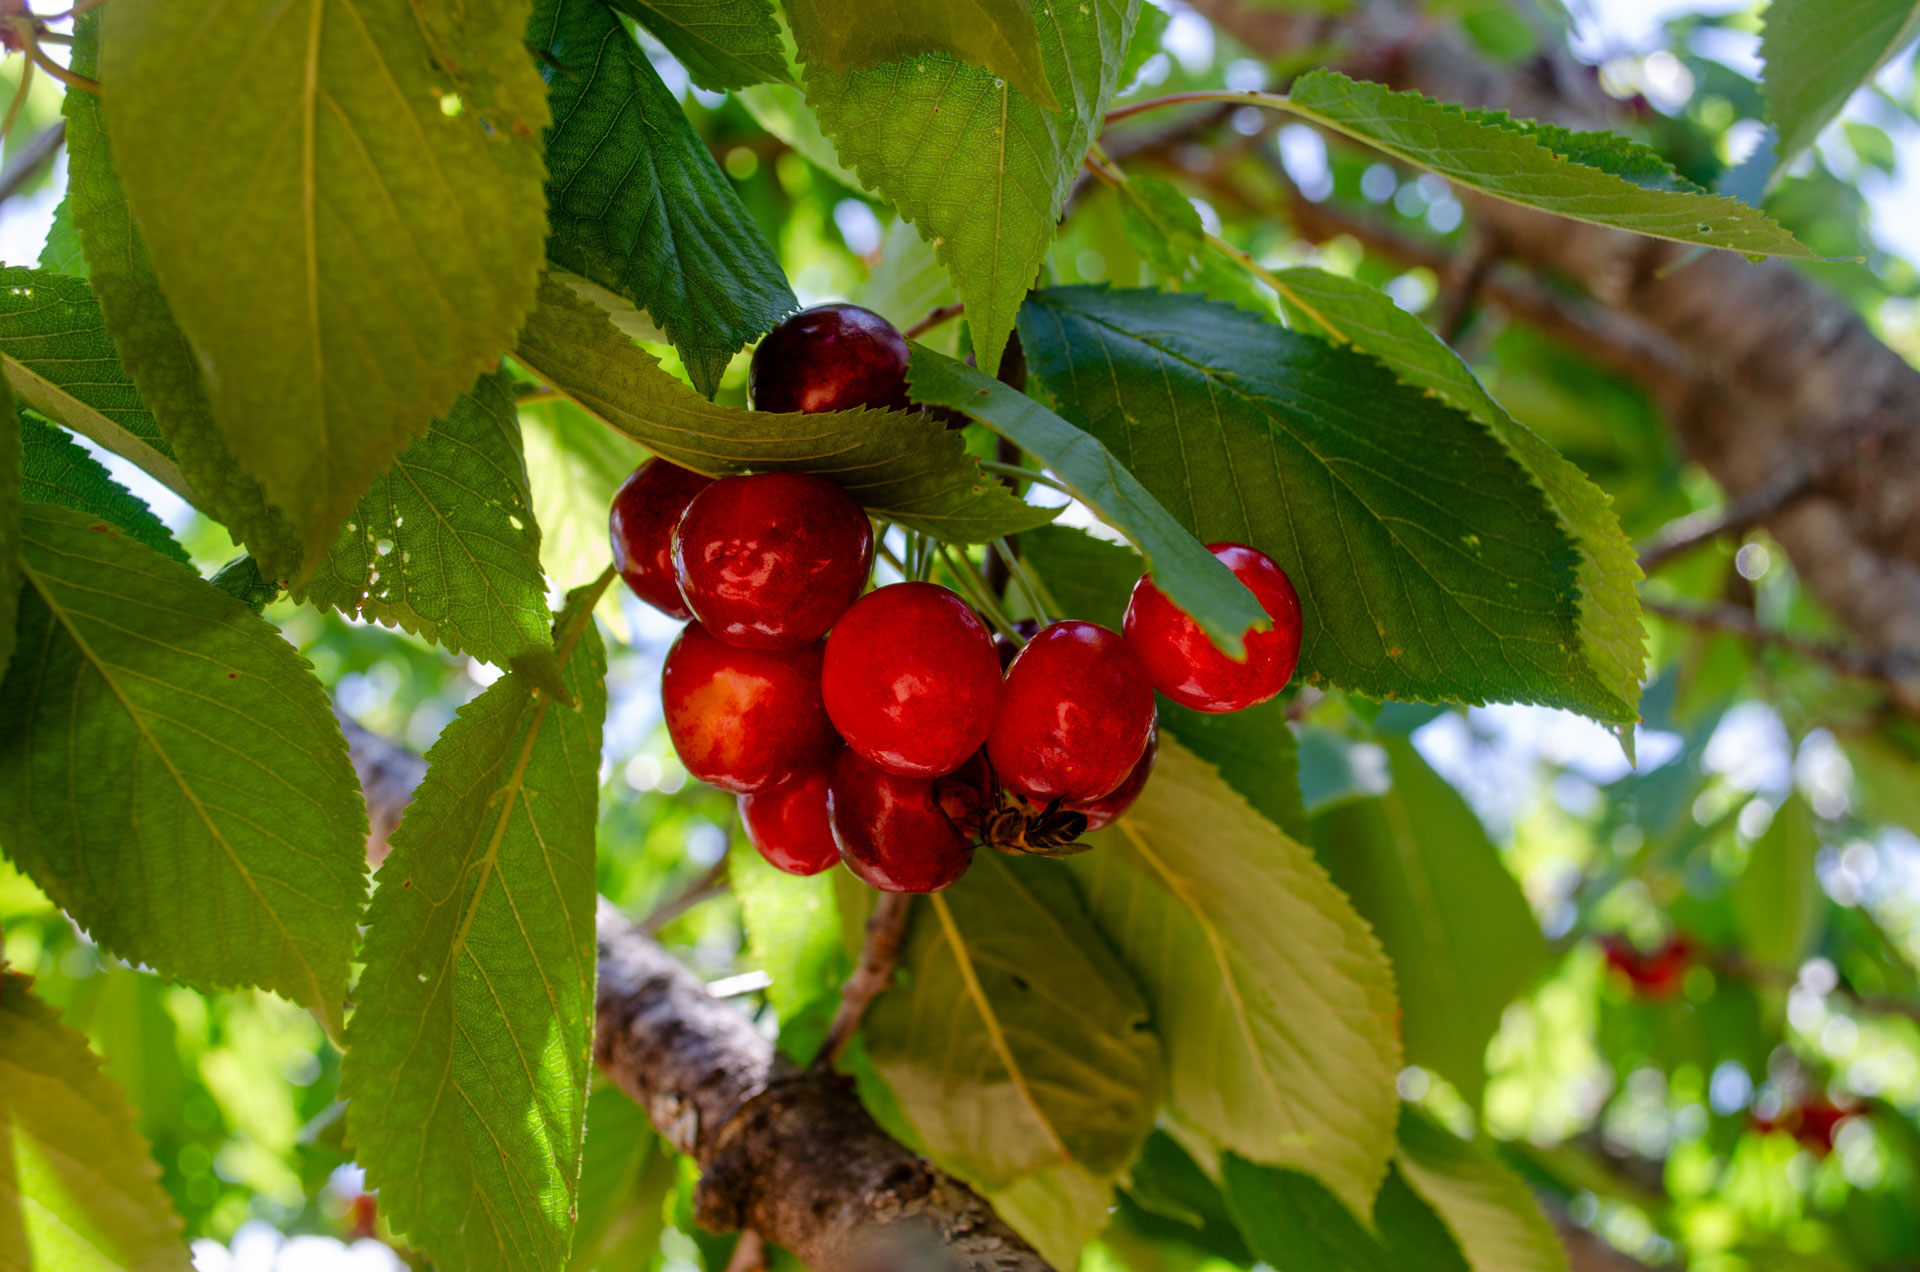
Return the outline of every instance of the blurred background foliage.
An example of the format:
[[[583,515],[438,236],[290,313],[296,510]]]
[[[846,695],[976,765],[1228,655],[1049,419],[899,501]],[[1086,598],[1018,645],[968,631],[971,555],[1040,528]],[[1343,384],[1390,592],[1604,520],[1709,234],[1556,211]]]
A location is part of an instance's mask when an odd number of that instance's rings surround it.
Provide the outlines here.
[[[1348,847],[1371,836],[1487,842],[1526,902],[1497,1001],[1476,1001],[1492,1040],[1447,1074],[1408,1068],[1400,1093],[1457,1130],[1482,1125],[1558,1214],[1644,1262],[1702,1269],[1899,1269],[1920,1265],[1920,725],[1886,712],[1877,691],[1789,652],[1655,621],[1636,769],[1600,726],[1547,709],[1394,707],[1310,691],[1292,703],[1306,810],[1331,872],[1364,902],[1370,884]],[[414,1257],[392,1244],[342,1145],[337,1052],[303,1011],[261,993],[203,995],[104,958],[22,877],[0,862],[5,958],[90,1037],[132,1099],[204,1270],[391,1266]],[[762,884],[747,853],[730,892],[713,886],[740,837],[731,798],[689,781],[661,730],[656,683],[673,624],[615,588],[599,613],[612,639],[600,835],[600,891],[634,915],[657,914],[661,936],[804,1053],[844,968],[835,888],[826,880]],[[1568,37],[1641,134],[1695,181],[1757,197],[1765,167],[1744,164],[1763,134],[1755,5],[1432,0],[1432,21],[1456,23],[1489,58],[1524,63],[1544,39]],[[1339,233],[1314,246],[1295,230],[1303,216],[1366,216],[1441,252],[1462,251],[1474,231],[1446,183],[1247,110],[1210,149],[1140,150],[1129,170],[1171,181],[1212,229],[1273,267],[1309,262],[1383,286],[1404,308],[1446,322],[1435,274],[1395,264]],[[954,297],[927,249],[795,125],[790,89],[707,94],[642,34],[647,51],[775,246],[803,303],[851,297],[906,325]],[[1765,199],[1768,210],[1830,261],[1801,266],[1849,298],[1885,341],[1920,363],[1920,80],[1909,50]],[[1501,402],[1605,487],[1635,540],[1719,500],[1713,483],[1681,460],[1646,394],[1526,326],[1468,314],[1454,340]],[[733,1245],[691,1224],[691,1168],[668,1155],[624,1096],[602,1090],[593,1097],[576,1266],[721,1270]],[[277,602],[267,613],[318,670],[343,715],[420,751],[498,671],[400,633]],[[522,414],[544,563],[556,595],[603,569],[608,497],[643,453],[564,402],[529,401]],[[1084,1267],[1179,1270],[1252,1264],[1217,1192],[1171,1137],[1156,1134]],[[1778,551],[1760,534],[1698,550],[1663,571],[1648,595],[1733,602],[1775,628],[1818,638],[1831,632]],[[1280,75],[1172,0],[1156,0],[1123,101],[1186,89],[1263,87]],[[1045,270],[1048,281],[1162,286],[1151,239],[1104,187],[1079,190]],[[64,183],[63,159],[0,205],[0,256],[33,262]],[[118,477],[152,499],[205,572],[237,554],[224,532],[109,456]],[[44,77],[28,95],[0,163],[58,116],[58,88]],[[1198,273],[1187,281],[1272,311],[1271,298],[1246,283]],[[720,400],[744,404],[746,356],[722,380]],[[745,917],[781,936],[748,952]],[[20,58],[0,66],[0,97],[11,97]],[[951,323],[929,339],[953,350],[963,331]],[[1424,899],[1444,910],[1472,896]]]

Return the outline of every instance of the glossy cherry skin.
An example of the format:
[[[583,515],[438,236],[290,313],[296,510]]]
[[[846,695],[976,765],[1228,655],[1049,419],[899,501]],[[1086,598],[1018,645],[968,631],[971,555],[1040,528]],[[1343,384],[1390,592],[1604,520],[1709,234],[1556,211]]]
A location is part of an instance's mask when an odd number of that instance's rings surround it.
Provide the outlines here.
[[[767,863],[786,873],[803,876],[821,873],[839,861],[838,850],[827,819],[827,795],[830,765],[809,770],[779,785],[738,797],[738,810],[750,840]]]
[[[1083,814],[1086,818],[1086,831],[1096,831],[1108,826],[1132,805],[1145,787],[1157,756],[1158,738],[1157,729],[1150,733],[1145,750],[1125,779],[1112,791],[1096,800],[1072,802],[1063,805],[1066,809]]]
[[[771,473],[718,479],[692,499],[673,531],[672,556],[680,592],[693,614],[717,639],[751,648],[790,649],[809,644],[824,635],[861,593],[871,569],[874,545],[870,522],[861,506],[834,483],[811,473]]]
[[[1001,690],[1001,668],[989,630],[965,600],[946,587],[924,582],[905,582],[877,589],[860,598],[838,621],[827,640],[822,686],[828,714],[847,745],[881,768],[898,776],[937,777],[959,768],[987,739]]]
[[[850,749],[842,752],[835,764],[828,790],[828,819],[843,863],[857,878],[882,891],[920,893],[938,891],[956,882],[971,865],[973,845],[940,808],[935,781],[888,774]]]
[[[795,650],[746,649],[720,642],[697,622],[686,626],[666,656],[662,679],[662,706],[670,738],[687,771],[700,780],[736,793],[752,793],[769,788],[825,763],[838,744],[820,697],[820,669],[825,650],[818,643]]]
[[[1141,757],[1156,721],[1153,692],[1144,670],[1124,639],[1105,627],[1071,619],[1042,629],[1021,651],[1007,671],[999,710],[987,744],[988,759],[1002,784],[1036,803],[1096,800],[1117,788]]]
[[[907,377],[909,347],[899,331],[880,315],[854,304],[834,303],[805,309],[777,325],[760,343],[750,359],[749,399],[755,411],[816,413],[864,408],[908,410]]]
[[[1189,614],[1175,606],[1147,575],[1135,585],[1124,622],[1123,630],[1157,690],[1180,704],[1202,712],[1217,713],[1236,711],[1264,702],[1279,694],[1293,674],[1299,655],[1302,630],[1301,604],[1285,572],[1266,554],[1245,545],[1217,542],[1208,548],[1252,593],[1273,622],[1270,630],[1245,635],[1246,657],[1236,660],[1220,649]]]
[[[609,526],[614,566],[636,595],[669,616],[684,621],[692,616],[680,593],[671,558],[671,535],[675,524],[693,497],[712,483],[712,479],[655,457],[642,463],[622,484],[610,505]]]

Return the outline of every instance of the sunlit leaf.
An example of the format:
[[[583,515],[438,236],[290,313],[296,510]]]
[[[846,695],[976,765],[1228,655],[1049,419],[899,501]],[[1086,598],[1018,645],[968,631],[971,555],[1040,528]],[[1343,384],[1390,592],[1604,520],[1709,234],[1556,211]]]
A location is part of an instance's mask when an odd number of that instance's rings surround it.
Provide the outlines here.
[[[1762,84],[1771,117],[1779,133],[1775,162],[1782,169],[1813,144],[1822,128],[1836,117],[1854,92],[1920,30],[1920,4],[1912,0],[1772,0],[1765,10],[1760,53],[1765,62]]]
[[[992,72],[1035,103],[1052,111],[1059,103],[1043,69],[1038,33],[1029,0],[949,0],[940,4],[916,3],[910,0],[784,0],[802,62],[840,74],[904,60],[926,53],[945,53],[968,65]]]

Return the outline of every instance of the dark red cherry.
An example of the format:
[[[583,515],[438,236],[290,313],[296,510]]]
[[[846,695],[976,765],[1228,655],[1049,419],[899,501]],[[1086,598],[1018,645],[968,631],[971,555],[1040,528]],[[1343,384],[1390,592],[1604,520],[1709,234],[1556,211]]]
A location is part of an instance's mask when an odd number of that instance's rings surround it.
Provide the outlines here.
[[[678,755],[692,776],[738,794],[767,789],[824,763],[838,744],[821,700],[819,679],[824,650],[818,643],[794,650],[748,649],[722,643],[697,622],[686,627],[666,655],[662,680],[662,705],[668,732]]]
[[[820,639],[861,593],[870,571],[874,548],[871,526],[862,507],[833,482],[811,473],[771,473],[719,479],[693,498],[674,529],[671,554],[681,594],[695,617],[716,637],[732,645],[789,650]]]
[[[940,807],[935,781],[889,774],[848,749],[835,762],[828,793],[829,821],[842,861],[852,873],[871,886],[884,891],[920,893],[938,891],[957,881],[970,866],[974,847]]]
[[[1136,584],[1124,621],[1125,634],[1157,690],[1183,705],[1209,714],[1237,711],[1271,699],[1283,690],[1296,667],[1302,635],[1302,614],[1297,594],[1286,574],[1269,556],[1249,546],[1217,542],[1208,548],[1251,591],[1273,622],[1270,631],[1250,631],[1245,637],[1245,658],[1235,659],[1220,649],[1189,614],[1175,606],[1147,575]]]
[[[751,842],[767,862],[786,873],[803,876],[819,874],[840,860],[827,817],[828,766],[807,771],[775,787],[738,796],[739,813]]]
[[[671,559],[671,530],[692,498],[711,483],[712,479],[656,457],[643,462],[621,485],[612,502],[608,521],[614,566],[637,596],[671,617],[684,620],[692,616],[679,591]]]
[[[834,303],[804,309],[776,326],[760,343],[750,359],[749,396],[753,409],[765,412],[817,413],[866,407],[908,410],[907,379],[909,348],[899,331],[880,315],[854,304]]]
[[[956,770],[984,743],[993,721],[1001,686],[1001,669],[989,630],[964,599],[946,587],[924,582],[905,582],[877,589],[860,598],[838,621],[827,641],[822,687],[828,714],[847,745],[884,770],[901,776],[936,777]]]
[[[1098,831],[1110,824],[1132,805],[1144,788],[1151,773],[1157,754],[1157,729],[1150,734],[1144,751],[1126,778],[1112,791],[1096,800],[1065,803],[1063,807],[1070,811],[1083,814],[1086,819],[1085,831]]]
[[[1096,624],[1071,620],[1054,623],[1037,634],[1021,651],[1007,672],[999,710],[987,744],[989,761],[1002,784],[1035,802],[1095,800],[1118,787],[1141,757],[1156,720],[1152,688],[1137,658],[1120,635]]]

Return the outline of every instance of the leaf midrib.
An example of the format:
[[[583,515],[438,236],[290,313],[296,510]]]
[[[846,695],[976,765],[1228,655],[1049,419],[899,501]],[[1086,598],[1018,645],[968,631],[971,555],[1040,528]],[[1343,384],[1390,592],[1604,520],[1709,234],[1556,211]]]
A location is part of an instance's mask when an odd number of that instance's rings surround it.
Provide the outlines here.
[[[1072,1154],[1038,1103],[1022,1069],[1012,1052],[997,1014],[986,997],[961,934],[945,898],[936,892],[930,898],[967,991],[988,1033],[991,1045],[1001,1061],[1016,1091],[1042,1131],[1052,1150],[1067,1164],[1073,1163]]]

